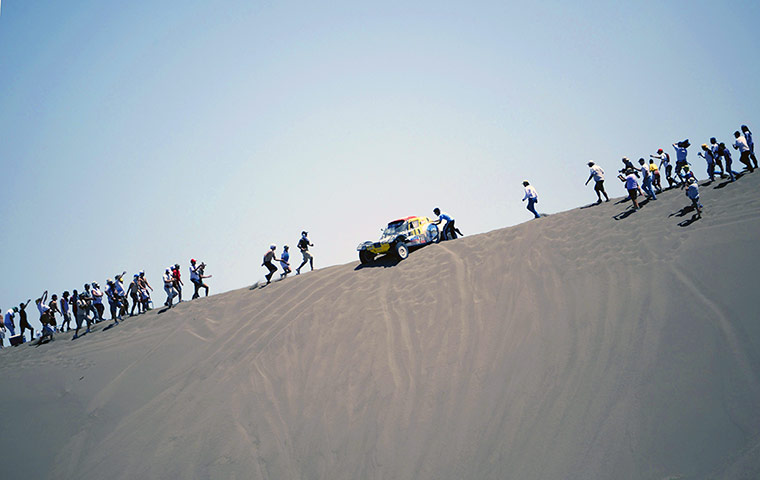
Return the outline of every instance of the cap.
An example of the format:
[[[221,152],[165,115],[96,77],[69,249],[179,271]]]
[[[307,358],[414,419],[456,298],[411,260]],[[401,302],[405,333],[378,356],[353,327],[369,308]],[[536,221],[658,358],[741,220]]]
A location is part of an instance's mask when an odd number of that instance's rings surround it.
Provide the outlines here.
[[[190,260],[190,263],[194,263],[192,264],[196,263],[196,261],[194,258]]]
[[[658,155],[659,154],[663,153],[663,149],[661,148],[660,147],[657,151]]]
[[[139,278],[139,274],[134,274],[134,278]]]
[[[270,249],[272,249],[272,250],[276,249],[276,245],[275,244],[271,244],[273,245],[270,245]]]
[[[308,235],[308,233],[309,232],[305,231],[300,232],[303,234],[301,235]]]
[[[707,144],[702,144],[701,147],[702,148],[706,150],[709,148]]]
[[[595,163],[592,161],[590,161],[586,164],[589,166],[593,166]]]

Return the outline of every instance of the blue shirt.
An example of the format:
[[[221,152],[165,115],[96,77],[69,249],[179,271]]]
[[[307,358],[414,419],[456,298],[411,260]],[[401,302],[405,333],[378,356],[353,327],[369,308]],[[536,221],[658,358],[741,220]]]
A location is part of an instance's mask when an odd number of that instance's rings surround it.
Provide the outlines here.
[[[679,145],[674,145],[675,151],[676,149],[676,154],[677,162],[686,162],[687,158],[687,148],[681,147],[677,146]]]
[[[439,221],[445,220],[448,222],[452,221],[453,220],[447,213],[443,212],[439,215]]]
[[[284,262],[288,262],[289,260],[289,252],[285,251],[281,254],[281,261]]]

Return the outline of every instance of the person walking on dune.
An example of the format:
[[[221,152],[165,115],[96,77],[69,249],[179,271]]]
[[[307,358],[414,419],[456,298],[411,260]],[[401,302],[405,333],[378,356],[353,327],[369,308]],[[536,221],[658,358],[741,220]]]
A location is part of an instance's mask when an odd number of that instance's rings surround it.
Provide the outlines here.
[[[650,155],[650,158],[655,159],[660,159],[659,168],[662,173],[663,171],[665,176],[668,183],[668,188],[672,188],[676,183],[672,176],[672,166],[670,163],[670,159],[669,155],[662,148],[658,149],[658,150],[656,155]]]
[[[540,218],[540,214],[536,211],[535,206],[538,202],[538,196],[537,192],[533,186],[526,180],[522,182],[524,189],[525,194],[522,201],[528,200],[527,210],[534,214],[534,218]]]
[[[75,318],[76,327],[73,339],[79,338],[79,331],[82,325],[86,320],[86,328],[85,333],[90,333],[91,321],[89,313],[91,307],[90,303],[91,299],[83,294],[76,294],[76,289],[72,297],[76,303]]]
[[[26,303],[20,303],[18,312],[20,321],[19,323],[20,333],[23,336],[27,328],[30,332],[30,340],[34,339],[34,330],[31,326],[28,320],[27,313],[25,309],[31,301],[29,298]],[[60,300],[63,302],[63,299]],[[65,322],[65,316],[64,319]]]
[[[64,326],[66,327],[66,331],[71,331],[71,316],[70,309],[71,305],[70,300],[70,294],[68,291],[64,291],[60,300],[60,310],[63,317],[61,327],[61,332],[64,332]],[[34,333],[32,329],[32,337]]]
[[[706,144],[701,145],[702,152],[698,152],[698,156],[699,156],[706,160],[707,164],[707,173],[709,178],[711,182],[715,180],[715,168],[716,164],[714,156],[711,148]]]
[[[586,180],[585,185],[588,185],[589,181],[593,178],[595,182],[594,191],[596,192],[598,199],[597,204],[602,203],[602,199],[601,196],[604,195],[605,201],[609,202],[609,198],[604,188],[604,173],[603,169],[592,161],[587,164],[590,169],[590,174],[588,179]]]
[[[107,286],[105,292],[108,298],[111,317],[111,319],[114,323],[114,325],[118,325],[119,315],[119,309],[121,305],[120,298],[116,289],[114,280],[110,279],[106,279]]]
[[[278,259],[275,255],[276,245],[272,244],[267,252],[263,258],[262,266],[265,266],[269,271],[269,273],[265,275],[267,281],[266,283],[268,286],[271,282],[271,278],[276,271],[277,271],[277,267],[271,262],[276,261],[282,261],[282,259]]]
[[[191,259],[190,273],[190,277],[191,281],[194,285],[194,293],[192,299],[199,298],[199,293],[201,288],[205,289],[205,296],[208,296],[209,288],[202,280],[206,278],[211,278],[211,275],[204,275],[206,264],[203,262],[196,266],[196,259]]]
[[[720,155],[718,155],[718,150],[719,144],[714,136],[710,138],[710,143],[709,147],[715,162],[720,171],[720,177],[723,178],[726,176],[723,164]]]
[[[686,182],[688,186],[686,188],[686,196],[692,201],[692,205],[697,213],[697,218],[701,218],[702,208],[703,208],[700,202],[698,186],[698,183],[695,177],[692,175],[687,178]]]
[[[725,168],[728,173],[731,182],[736,181],[736,176],[740,173],[733,171],[732,166],[732,157],[730,152],[724,143],[719,143],[717,150],[717,158],[723,158],[725,161]]]
[[[153,289],[145,277],[145,273],[142,269],[139,273],[140,298],[143,305],[143,312],[148,312],[151,308],[150,309],[151,298],[150,293]]]
[[[653,159],[649,159],[649,170],[652,177],[652,184],[655,189],[657,193],[662,193],[661,176],[658,168]]]
[[[632,202],[634,210],[640,209],[637,199],[639,193],[641,192],[635,172],[635,169],[628,169],[624,172],[627,176],[618,175],[618,177],[625,185],[626,190],[628,191],[629,197]],[[642,194],[643,197],[643,191]]]
[[[184,284],[181,279],[180,264],[175,264],[172,268],[172,273],[174,280],[174,287],[178,294],[178,302],[182,302],[182,288]]]
[[[672,144],[676,152],[676,161],[675,172],[679,179],[683,182],[684,180],[681,174],[682,168],[688,165],[687,156],[690,143],[688,139]]]
[[[142,313],[141,309],[142,305],[140,301],[139,294],[140,287],[139,286],[139,274],[134,274],[133,279],[130,283],[127,289],[127,293],[129,297],[132,301],[132,306],[129,315],[134,317],[136,308],[138,314]]]
[[[758,162],[754,150],[754,144],[752,134],[747,125],[742,125],[741,128],[742,133],[745,138],[747,144],[749,148],[750,154],[750,158],[754,164],[754,168],[758,168]]]
[[[750,150],[746,138],[738,131],[734,132],[736,140],[732,147],[740,152],[740,162],[744,164],[751,174],[754,170],[753,166],[750,160]]]
[[[647,196],[653,200],[656,200],[656,196],[652,188],[652,176],[649,170],[649,167],[645,163],[645,159],[640,157],[639,162],[640,167],[639,170],[642,176],[642,187]]]
[[[167,295],[167,299],[164,305],[171,309],[173,305],[173,298],[178,294],[174,288],[174,278],[172,273],[171,268],[166,268],[163,276],[164,288]]]
[[[291,270],[289,262],[289,245],[284,245],[283,249],[283,253],[281,254],[281,258],[280,265],[283,271],[281,275],[280,279],[286,278],[287,274],[291,273]]]
[[[310,265],[311,271],[313,271],[313,257],[309,251],[309,247],[312,247],[313,245],[308,238],[308,231],[302,231],[302,236],[297,245],[303,256],[303,260],[299,267],[296,268],[296,275],[300,275],[300,269],[308,262]]]

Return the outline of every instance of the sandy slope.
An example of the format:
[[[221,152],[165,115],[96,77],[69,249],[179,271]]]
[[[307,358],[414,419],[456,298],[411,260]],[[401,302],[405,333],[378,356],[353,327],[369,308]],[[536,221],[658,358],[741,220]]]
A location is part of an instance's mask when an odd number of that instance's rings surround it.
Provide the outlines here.
[[[243,289],[183,304],[167,313],[140,317],[73,342],[64,334],[51,346],[18,348],[0,352],[0,454],[3,478],[27,478],[506,479],[581,479],[760,478],[760,329],[759,298],[760,173],[721,188],[703,188],[706,217],[685,227],[677,225],[692,216],[668,216],[689,203],[680,191],[669,192],[622,220],[612,218],[628,205],[604,204],[418,250],[400,264],[357,269],[357,263],[323,269],[255,290]]]

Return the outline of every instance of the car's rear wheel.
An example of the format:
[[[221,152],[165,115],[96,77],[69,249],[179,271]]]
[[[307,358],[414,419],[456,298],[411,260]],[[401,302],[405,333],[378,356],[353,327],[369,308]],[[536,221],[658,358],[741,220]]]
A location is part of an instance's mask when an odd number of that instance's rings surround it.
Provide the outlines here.
[[[375,256],[374,254],[370,252],[365,250],[361,250],[359,253],[359,257],[361,264],[366,264],[370,263],[374,260]]]
[[[402,242],[400,242],[395,245],[395,252],[397,257],[401,260],[403,260],[407,258],[409,253],[408,247]]]

